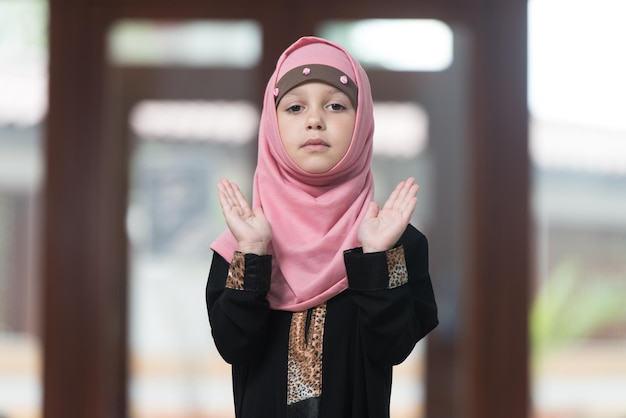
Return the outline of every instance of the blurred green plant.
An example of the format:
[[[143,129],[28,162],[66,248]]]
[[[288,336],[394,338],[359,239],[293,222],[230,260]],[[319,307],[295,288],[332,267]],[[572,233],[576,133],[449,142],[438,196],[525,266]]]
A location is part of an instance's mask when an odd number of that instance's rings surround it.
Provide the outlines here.
[[[531,305],[530,316],[530,334],[533,356],[533,366],[537,366],[549,351],[588,337],[607,326],[626,319],[626,286],[616,286],[617,280],[604,280],[600,277],[585,277],[579,262],[575,260],[567,260],[556,267],[551,275],[541,284]]]

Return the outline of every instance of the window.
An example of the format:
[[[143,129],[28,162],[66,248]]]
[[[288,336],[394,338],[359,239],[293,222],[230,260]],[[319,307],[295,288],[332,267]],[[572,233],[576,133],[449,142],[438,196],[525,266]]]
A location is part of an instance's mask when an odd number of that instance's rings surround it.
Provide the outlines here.
[[[136,418],[160,416],[231,416],[233,407],[230,368],[220,357],[212,341],[204,299],[204,291],[211,261],[210,243],[225,227],[216,193],[216,185],[221,176],[227,176],[243,186],[251,179],[254,165],[254,148],[260,114],[260,98],[250,98],[261,53],[261,31],[254,21],[221,21],[217,20],[169,21],[124,20],[116,23],[109,32],[109,59],[130,101],[119,105],[129,107],[127,119],[115,122],[127,125],[130,140],[134,145],[131,161],[127,229],[130,241],[129,362],[130,409]],[[142,82],[151,77],[159,77],[158,86]]]
[[[623,19],[626,8],[623,2],[611,0],[573,2],[534,0],[529,2],[529,72],[530,148],[533,171],[532,199],[536,242],[536,290],[530,318],[532,342],[532,388],[534,417],[558,416],[615,417],[626,414],[623,392],[626,382],[626,308],[623,302],[626,297],[626,194],[626,123],[623,100],[626,90],[623,42],[626,36]]]

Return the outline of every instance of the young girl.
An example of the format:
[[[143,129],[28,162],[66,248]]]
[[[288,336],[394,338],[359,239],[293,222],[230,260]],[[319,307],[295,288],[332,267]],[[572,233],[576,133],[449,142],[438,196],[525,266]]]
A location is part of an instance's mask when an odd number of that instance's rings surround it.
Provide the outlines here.
[[[424,235],[408,223],[416,204],[417,186],[412,178],[399,183],[381,209],[373,200],[373,181],[370,167],[374,126],[372,98],[368,78],[361,66],[339,45],[320,38],[303,37],[284,51],[266,89],[259,133],[258,161],[253,183],[253,204],[251,208],[236,185],[222,178],[217,191],[228,229],[210,246],[215,251],[205,293],[213,338],[222,357],[231,364],[236,417],[389,418],[392,366],[403,362],[418,341],[438,324],[437,309],[429,276],[427,240]]]

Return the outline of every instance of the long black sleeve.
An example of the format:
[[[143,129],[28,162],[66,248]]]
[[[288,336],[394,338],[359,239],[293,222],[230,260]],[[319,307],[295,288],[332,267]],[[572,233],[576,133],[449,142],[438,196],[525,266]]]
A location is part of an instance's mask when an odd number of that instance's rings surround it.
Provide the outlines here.
[[[241,364],[254,360],[256,355],[261,352],[267,336],[266,328],[270,309],[266,297],[269,287],[271,271],[271,256],[259,256],[252,254],[236,254],[243,263],[238,271],[233,272],[232,267],[220,254],[214,253],[206,289],[206,300],[211,330],[217,349],[226,362],[233,364]],[[232,284],[227,282],[233,278],[233,274],[241,276],[235,279],[241,281],[241,288],[233,288]]]
[[[359,306],[358,324],[364,348],[373,361],[393,365],[401,363],[412,351],[416,343],[438,325],[437,310],[428,268],[428,246],[426,237],[410,224],[395,248],[386,252],[370,253],[364,254],[361,249],[350,250],[345,252],[344,256],[352,300]],[[397,256],[404,252],[403,261]],[[406,275],[404,279],[398,276]]]

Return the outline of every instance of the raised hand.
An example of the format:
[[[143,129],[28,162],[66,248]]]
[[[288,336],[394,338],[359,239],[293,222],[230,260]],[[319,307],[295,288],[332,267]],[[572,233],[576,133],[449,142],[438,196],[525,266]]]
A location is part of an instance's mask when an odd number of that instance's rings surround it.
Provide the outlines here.
[[[251,253],[262,255],[267,252],[267,246],[272,237],[272,233],[271,226],[264,214],[262,209],[258,207],[251,209],[242,193],[237,185],[226,179],[221,179],[218,185],[218,196],[225,220],[229,229],[238,243],[238,250],[244,253]]]
[[[410,178],[399,183],[389,197],[381,210],[375,202],[371,202],[369,206],[364,219],[359,227],[358,238],[365,253],[370,252],[385,251],[392,248],[397,242],[406,228],[418,201],[416,196],[419,186],[414,183],[414,178]]]

